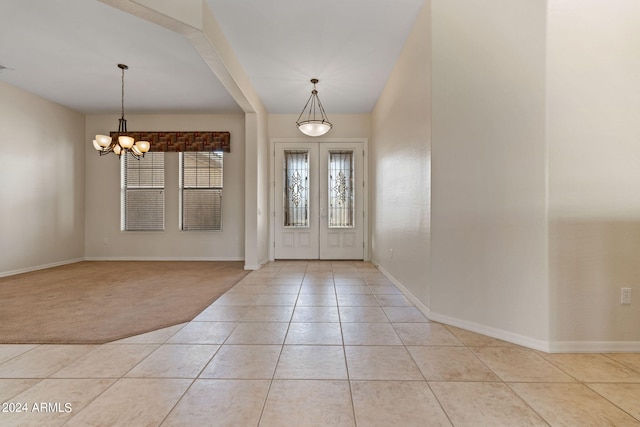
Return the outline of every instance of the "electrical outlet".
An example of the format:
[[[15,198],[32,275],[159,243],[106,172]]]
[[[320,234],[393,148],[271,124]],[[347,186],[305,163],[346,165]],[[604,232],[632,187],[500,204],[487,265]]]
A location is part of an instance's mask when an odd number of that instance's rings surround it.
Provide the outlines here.
[[[103,241],[104,245],[109,245],[109,240],[106,236]]]
[[[631,288],[621,288],[621,304],[631,304]]]

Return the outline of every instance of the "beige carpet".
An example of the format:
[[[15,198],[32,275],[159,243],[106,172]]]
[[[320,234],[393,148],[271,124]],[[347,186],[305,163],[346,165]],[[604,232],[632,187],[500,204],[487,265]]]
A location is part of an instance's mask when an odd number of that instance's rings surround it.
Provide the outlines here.
[[[189,321],[249,273],[243,269],[243,262],[146,262],[87,261],[8,277],[0,278],[0,343],[103,343]]]

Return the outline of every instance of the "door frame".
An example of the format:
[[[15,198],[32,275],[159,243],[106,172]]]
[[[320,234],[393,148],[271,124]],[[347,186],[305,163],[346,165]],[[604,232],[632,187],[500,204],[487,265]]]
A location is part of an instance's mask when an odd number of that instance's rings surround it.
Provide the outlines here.
[[[312,138],[314,139],[299,137],[301,138],[270,138],[269,152],[270,160],[269,206],[269,245],[268,254],[270,262],[275,260],[275,189],[275,175],[276,171],[275,162],[275,143],[282,143],[362,143],[363,151],[363,171],[364,191],[362,192],[364,217],[363,220],[363,240],[364,244],[363,253],[363,257],[364,261],[370,261],[369,244],[369,193],[368,166],[368,138]]]

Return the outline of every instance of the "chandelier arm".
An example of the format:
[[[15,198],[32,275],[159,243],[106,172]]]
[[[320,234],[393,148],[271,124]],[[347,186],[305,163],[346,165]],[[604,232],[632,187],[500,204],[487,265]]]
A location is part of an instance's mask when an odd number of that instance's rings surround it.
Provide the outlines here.
[[[113,145],[114,145],[113,143],[99,151],[100,156],[106,155],[112,152],[113,150]]]
[[[300,119],[305,112],[307,108],[307,107],[311,101],[313,97],[313,93],[308,99],[299,116],[297,122],[300,122]],[[309,108],[309,113],[308,117],[310,118],[310,110]]]
[[[140,160],[141,157],[144,157],[139,155],[132,150],[127,150],[131,155],[133,157],[137,160]]]
[[[319,98],[318,99],[318,104],[322,119],[323,122],[326,121],[328,122],[328,118],[325,111]]]
[[[309,119],[314,121],[316,120],[316,116],[317,104],[318,98],[315,89],[312,93],[312,103],[309,112]],[[310,117],[313,116],[313,118]]]

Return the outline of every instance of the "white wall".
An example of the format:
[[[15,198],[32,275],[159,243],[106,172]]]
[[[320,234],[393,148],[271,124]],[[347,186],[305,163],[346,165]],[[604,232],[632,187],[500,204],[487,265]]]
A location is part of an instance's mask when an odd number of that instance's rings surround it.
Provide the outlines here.
[[[127,115],[130,130],[167,131],[229,131],[231,135],[231,152],[224,155],[223,228],[222,232],[192,231],[178,231],[178,153],[165,153],[165,232],[120,232],[120,166],[118,157],[113,154],[100,157],[90,144],[95,134],[108,132],[117,128],[117,115],[87,115],[84,145],[86,149],[86,233],[85,256],[89,259],[113,259],[244,260],[244,229],[245,148],[244,115]],[[108,238],[108,244],[103,243]]]
[[[432,170],[431,311],[434,318],[533,347],[545,348],[549,335],[546,193],[545,86],[546,2],[537,0],[491,0],[472,2],[465,0],[432,0]]]
[[[0,82],[0,195],[0,276],[81,259],[84,247],[84,116],[34,95]]]
[[[246,180],[245,193],[245,231],[246,235],[245,242],[245,269],[257,269],[268,262],[268,238],[269,234],[268,207],[269,182],[268,173],[269,158],[268,153],[267,130],[267,123],[266,114],[247,113],[245,121],[246,139],[247,146],[246,150],[245,173]]]
[[[372,139],[370,159],[371,216],[372,220],[371,234],[372,260],[404,287],[425,307],[429,306],[429,283],[430,199],[431,133],[430,76],[430,1],[426,1],[409,36],[398,60],[372,113]]]
[[[636,0],[554,0],[549,2],[548,23],[548,91],[549,191],[552,339],[557,350],[640,350],[640,24],[640,3]],[[631,287],[634,293],[632,305],[620,305],[620,287]]]
[[[263,263],[268,262],[269,252],[269,232],[270,228],[269,215],[269,206],[270,202],[269,195],[269,184],[271,181],[269,167],[270,162],[268,130],[268,115],[265,111],[263,114],[257,114],[258,122],[258,163],[256,172],[258,177],[257,188],[258,188],[257,195],[257,244],[256,259]]]

